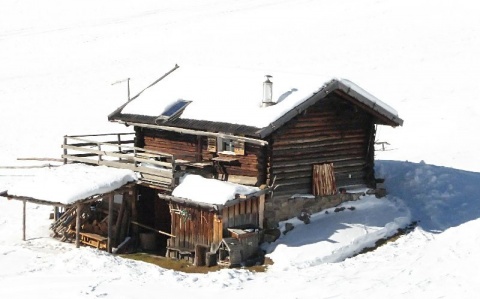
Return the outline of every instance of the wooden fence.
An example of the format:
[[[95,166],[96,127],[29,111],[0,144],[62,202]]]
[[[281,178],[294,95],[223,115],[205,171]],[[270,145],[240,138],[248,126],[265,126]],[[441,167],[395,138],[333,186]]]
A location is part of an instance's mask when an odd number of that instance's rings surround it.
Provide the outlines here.
[[[143,182],[157,186],[165,190],[172,190],[176,185],[176,179],[179,175],[176,171],[176,161],[173,155],[137,147],[134,146],[134,133],[119,133],[117,134],[79,135],[73,136],[64,136],[64,142],[62,146],[64,163],[78,162],[95,165],[103,165],[116,168],[133,170],[139,174],[139,180]]]

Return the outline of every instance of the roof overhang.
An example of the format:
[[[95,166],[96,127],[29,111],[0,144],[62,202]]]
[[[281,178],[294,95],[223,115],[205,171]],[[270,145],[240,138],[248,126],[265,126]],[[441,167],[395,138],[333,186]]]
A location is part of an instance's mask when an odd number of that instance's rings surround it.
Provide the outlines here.
[[[197,135],[222,137],[239,140],[246,136],[244,141],[263,145],[267,144],[265,138],[296,116],[304,112],[307,108],[324,99],[331,94],[335,94],[350,102],[374,116],[375,123],[395,127],[403,125],[403,121],[398,115],[394,109],[390,107],[349,80],[335,78],[327,82],[309,97],[299,104],[292,108],[269,124],[261,129],[240,124],[214,122],[206,120],[194,120],[180,117],[172,120],[160,123],[156,122],[157,118],[143,115],[122,114],[121,108],[109,115],[109,120],[135,126],[176,132]],[[220,132],[226,132],[226,134],[218,133]]]
[[[394,127],[403,125],[403,120],[395,114],[378,104],[378,99],[368,94],[362,89],[356,85],[346,80],[338,79],[333,79],[322,87],[309,98],[289,111],[266,127],[257,131],[257,135],[261,138],[265,138],[289,121],[298,115],[304,112],[307,108],[324,99],[329,95],[333,93],[338,94],[349,101],[365,110],[373,115],[378,119],[380,124],[388,125]]]
[[[97,201],[105,197],[106,194],[98,194],[87,198],[81,199],[70,204],[67,204],[59,202],[45,201],[47,200],[38,199],[33,197],[23,196],[9,195],[7,191],[4,191],[6,192],[0,194],[0,196],[3,196],[8,198],[9,199],[19,200],[37,204],[42,205],[54,206],[59,207],[69,207],[74,206],[78,204],[85,204]]]
[[[220,211],[224,208],[235,205],[241,202],[249,200],[271,192],[272,188],[268,186],[267,188],[261,189],[255,192],[245,195],[239,195],[235,198],[226,202],[225,204],[216,204],[206,203],[195,201],[190,199],[184,198],[158,193],[158,197],[165,200],[174,202],[188,206],[205,209],[213,211]]]
[[[375,115],[379,119],[383,121],[385,125],[388,125],[394,127],[398,126],[402,126],[404,121],[395,114],[388,110],[382,105],[379,105],[377,101],[372,101],[371,97],[365,95],[365,91],[354,84],[348,81],[344,80],[336,81],[337,89],[339,94],[345,94],[349,96],[348,100],[360,106]]]

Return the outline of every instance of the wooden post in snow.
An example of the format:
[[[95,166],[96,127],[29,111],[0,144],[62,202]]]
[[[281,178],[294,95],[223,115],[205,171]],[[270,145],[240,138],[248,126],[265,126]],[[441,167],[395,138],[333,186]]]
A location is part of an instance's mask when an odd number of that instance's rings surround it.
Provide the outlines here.
[[[80,225],[81,227],[80,220],[82,207],[80,203],[79,202],[76,206],[76,233],[75,242],[76,248],[79,248],[80,246]]]
[[[111,193],[108,197],[109,206],[108,207],[108,240],[107,249],[109,253],[112,253],[112,247],[113,227],[113,202],[114,198],[112,194]]]
[[[27,200],[23,199],[23,235],[22,240],[25,241],[26,239],[26,201]]]
[[[64,144],[63,151],[63,163],[66,164],[68,163],[66,162],[68,162],[66,157],[68,153],[68,152],[65,146],[67,145],[68,141],[68,139],[66,135],[64,137],[64,141],[63,146]]]
[[[259,216],[258,223],[259,221],[258,226],[263,229],[264,227],[264,223],[265,205],[265,194],[263,194],[259,196],[258,203],[258,218]],[[259,188],[263,189],[268,187],[264,185],[263,185]]]

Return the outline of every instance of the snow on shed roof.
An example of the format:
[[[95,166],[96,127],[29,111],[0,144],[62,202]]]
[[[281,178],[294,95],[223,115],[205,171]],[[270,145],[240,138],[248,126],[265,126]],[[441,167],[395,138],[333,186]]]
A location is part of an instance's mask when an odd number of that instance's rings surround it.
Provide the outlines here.
[[[229,182],[205,178],[199,175],[187,174],[181,178],[180,184],[173,190],[172,195],[176,197],[190,200],[194,202],[216,205],[224,205],[231,200],[235,199],[236,195],[248,195],[256,192],[260,190],[258,187],[247,186]]]
[[[266,74],[259,71],[237,69],[199,68],[187,67],[177,69],[150,88],[146,89],[141,95],[128,103],[121,111],[117,110],[109,116],[110,120],[142,119],[146,122],[175,126],[180,124],[184,127],[188,122],[166,122],[159,116],[180,100],[192,102],[185,107],[178,120],[188,120],[232,124],[256,128],[257,136],[264,137],[270,130],[262,132],[258,129],[268,128],[282,119],[281,125],[335,89],[342,90],[354,98],[360,103],[377,112],[390,121],[390,125],[402,125],[403,121],[398,116],[397,111],[361,88],[349,80],[326,77],[277,72],[271,73],[273,85],[273,99],[276,104],[268,107],[261,107],[263,92],[263,83]],[[318,93],[325,90],[324,94]],[[128,118],[133,115],[137,117]]]
[[[41,202],[46,202],[54,204],[69,205],[98,194],[102,194],[110,192],[121,187],[129,182],[136,181],[137,178],[134,172],[130,170],[118,169],[102,166],[91,166],[83,164],[67,164],[58,167],[41,169],[28,179],[13,184],[8,188],[7,192],[9,196],[32,198]]]

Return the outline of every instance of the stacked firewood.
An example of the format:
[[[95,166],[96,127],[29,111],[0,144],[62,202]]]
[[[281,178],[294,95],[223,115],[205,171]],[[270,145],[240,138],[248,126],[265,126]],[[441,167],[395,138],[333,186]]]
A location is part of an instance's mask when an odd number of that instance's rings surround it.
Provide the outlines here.
[[[313,165],[313,189],[312,191],[313,195],[318,196],[332,195],[336,193],[336,189],[334,169],[333,163],[324,163],[326,164]]]

